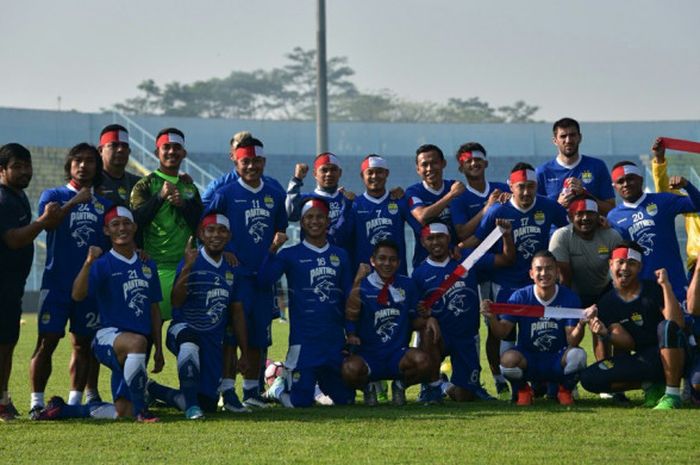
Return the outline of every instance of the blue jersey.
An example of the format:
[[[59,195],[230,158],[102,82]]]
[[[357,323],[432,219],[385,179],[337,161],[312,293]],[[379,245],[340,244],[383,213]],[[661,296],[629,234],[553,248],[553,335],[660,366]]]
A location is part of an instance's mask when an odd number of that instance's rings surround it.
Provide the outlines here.
[[[120,330],[134,332],[145,335],[151,335],[151,305],[162,300],[161,288],[155,263],[151,260],[144,262],[139,259],[136,253],[129,259],[122,256],[112,249],[93,263],[89,273],[89,295],[97,299],[101,328],[114,327]]]
[[[510,192],[509,186],[504,183],[487,181],[485,190],[481,193],[467,184],[464,192],[461,194],[450,203],[450,211],[452,216],[452,220],[455,225],[460,225],[468,223],[484,206],[492,192],[497,189],[503,192]]]
[[[536,196],[534,203],[526,210],[522,210],[516,206],[512,198],[508,203],[494,205],[488,209],[475,233],[476,237],[482,240],[496,227],[496,219],[501,218],[510,220],[513,228],[512,232],[516,251],[516,264],[501,269],[491,277],[494,282],[504,287],[515,288],[524,286],[531,283],[528,272],[533,255],[538,251],[548,249],[549,233],[552,225],[559,227],[568,224],[567,211],[556,202],[541,196]]]
[[[378,296],[383,286],[383,282],[375,271],[361,281],[360,292],[362,302],[360,314],[357,324],[357,335],[360,339],[362,353],[384,355],[396,353],[402,349],[408,347],[411,330],[410,323],[416,316],[417,292],[411,279],[401,275],[395,275],[394,282],[390,285],[387,304],[383,305],[378,302]]]
[[[248,282],[238,274],[237,269],[229,265],[224,259],[220,258],[218,263],[206,254],[205,248],[200,248],[199,254],[191,269],[187,285],[187,297],[182,307],[174,307],[172,312],[173,324],[183,322],[196,331],[208,334],[222,341],[224,336],[226,324],[228,323],[230,305],[234,302],[241,302],[250,295]],[[184,265],[184,260],[178,266],[175,279],[177,281]]]
[[[234,253],[242,265],[249,272],[256,272],[267,254],[276,232],[286,230],[288,223],[284,203],[284,195],[277,189],[261,181],[260,187],[254,188],[247,185],[239,178],[236,182],[230,183],[217,191],[211,204],[205,213],[216,212],[223,214],[229,219],[232,234],[231,239],[227,245],[227,250]]]
[[[327,202],[329,206],[329,212],[330,224],[328,230],[328,241],[332,244],[339,246],[347,250],[350,246],[351,238],[351,229],[350,218],[352,214],[352,201],[347,198],[342,191],[336,190],[332,193],[327,192],[317,187],[314,191],[307,193],[300,193],[301,185],[293,179],[289,185],[286,203],[290,221],[300,221],[301,206],[310,198],[317,199],[321,199]]]
[[[322,365],[324,361],[337,356],[344,345],[344,318],[346,298],[351,287],[352,279],[348,255],[343,249],[328,243],[320,249],[304,241],[298,244],[281,250],[275,255],[267,253],[257,278],[263,284],[272,284],[285,273],[287,279],[290,325],[289,346],[301,346],[302,352],[296,367],[315,366]]]
[[[417,208],[422,207],[427,207],[435,203],[444,197],[450,190],[454,180],[445,180],[440,190],[434,190],[426,186],[424,182],[415,184],[407,188],[405,195],[408,200],[408,204],[411,212]],[[415,240],[415,244],[413,260],[413,266],[416,267],[428,256],[428,252],[422,245],[420,241],[421,230],[423,225],[417,221],[414,216],[411,226],[414,232]],[[457,236],[455,231],[449,206],[444,208],[436,219],[446,224],[450,230],[451,236],[451,245],[455,246]]]
[[[380,198],[371,197],[366,192],[362,195],[357,197],[353,202],[351,219],[352,229],[352,249],[353,270],[357,270],[359,263],[368,263],[373,251],[374,245],[381,240],[390,239],[397,243],[399,247],[399,257],[401,261],[398,273],[405,275],[407,270],[405,236],[404,226],[411,216],[405,197],[397,200],[391,199],[388,192]]]
[[[614,199],[615,195],[610,174],[604,162],[599,159],[584,155],[580,155],[578,160],[574,165],[566,166],[561,163],[555,158],[537,167],[536,171],[538,187],[538,194],[556,201],[563,188],[564,180],[571,177],[580,179],[585,189],[597,198],[603,200]]]
[[[442,332],[452,335],[468,337],[478,334],[480,315],[477,275],[477,271],[492,269],[494,265],[494,254],[487,253],[479,260],[466,276],[455,282],[431,308],[431,314],[438,320]],[[438,288],[459,264],[455,259],[448,259],[441,263],[428,258],[413,271],[412,278],[421,298],[427,298],[434,290]],[[472,251],[468,249],[463,251],[463,256],[468,256]]]
[[[682,213],[695,212],[700,210],[700,194],[691,184],[686,187],[689,196],[682,196],[669,193],[645,193],[634,203],[624,202],[609,212],[607,217],[610,225],[620,233],[623,239],[635,241],[644,249],[640,279],[656,280],[654,272],[660,268],[666,268],[675,294],[681,303],[685,300],[685,288],[687,284],[687,280],[675,230],[675,216]]]
[[[109,248],[109,242],[103,232],[104,220],[104,213],[111,205],[109,201],[97,195],[93,195],[92,200],[73,207],[56,229],[47,231],[46,242],[46,262],[42,282],[42,289],[50,289],[71,290],[74,280],[81,268],[87,256],[89,246],[97,246],[105,250]],[[46,205],[50,202],[57,202],[62,206],[77,194],[78,190],[69,185],[46,190],[41,194],[38,209],[39,214],[43,213]]]
[[[229,184],[237,181],[240,177],[240,176],[234,168],[234,170],[210,182],[202,196],[202,202],[205,209],[209,207],[214,198],[216,191]],[[284,194],[284,190],[280,183],[275,179],[271,177],[263,175],[262,178],[263,182],[277,189]]]
[[[540,352],[555,353],[568,346],[565,328],[577,326],[577,320],[527,317],[507,315],[501,315],[502,319],[517,324],[517,347],[530,352]],[[579,297],[566,287],[558,285],[554,295],[548,302],[540,300],[535,293],[535,285],[530,285],[516,291],[508,298],[508,303],[517,304],[577,308],[581,307]]]

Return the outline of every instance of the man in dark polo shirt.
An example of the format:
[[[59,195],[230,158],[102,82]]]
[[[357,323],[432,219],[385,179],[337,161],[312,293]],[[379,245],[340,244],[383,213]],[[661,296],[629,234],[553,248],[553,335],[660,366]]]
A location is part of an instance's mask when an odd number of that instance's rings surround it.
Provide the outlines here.
[[[129,136],[126,128],[117,124],[112,124],[105,127],[101,132],[98,148],[103,162],[103,179],[100,187],[102,196],[108,199],[116,205],[128,206],[132,188],[140,180],[139,176],[126,171],[130,153]]]
[[[12,420],[19,414],[11,401],[8,389],[14,348],[19,338],[19,331],[25,282],[31,268],[33,256],[33,241],[42,230],[58,223],[60,206],[54,202],[47,204],[45,211],[36,221],[31,222],[31,210],[27,197],[23,191],[28,186],[32,176],[32,165],[30,152],[20,144],[10,143],[0,147],[0,263],[4,264],[0,269],[0,353],[0,421]]]

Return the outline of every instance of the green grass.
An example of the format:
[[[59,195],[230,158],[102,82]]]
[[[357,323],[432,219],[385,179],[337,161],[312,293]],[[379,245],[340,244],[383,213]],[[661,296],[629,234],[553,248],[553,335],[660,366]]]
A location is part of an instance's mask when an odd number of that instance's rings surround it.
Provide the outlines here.
[[[196,423],[185,421],[180,413],[167,410],[157,411],[163,422],[156,424],[138,424],[125,420],[117,422],[81,420],[57,422],[34,422],[24,419],[0,425],[0,457],[3,464],[28,463],[276,463],[417,463],[486,463],[509,464],[534,463],[588,463],[605,464],[628,463],[697,463],[697,446],[700,439],[700,409],[685,408],[677,411],[657,412],[641,408],[620,408],[582,392],[582,398],[574,407],[564,408],[554,402],[541,400],[529,408],[518,408],[503,402],[457,404],[453,402],[427,407],[413,403],[399,409],[385,404],[375,408],[359,406],[288,410],[277,407],[247,415],[218,414]],[[36,337],[35,315],[27,315],[16,354],[11,390],[16,406],[26,415],[29,401],[27,366]],[[47,395],[66,395],[68,391],[67,369],[69,344],[63,340],[55,356],[54,373],[47,388]],[[274,322],[273,359],[282,360],[286,349],[286,325]],[[165,371],[155,379],[176,386],[175,358],[167,355]],[[103,368],[100,390],[105,397],[109,397],[108,370]],[[493,390],[491,375],[483,375],[488,389]],[[416,387],[409,389],[409,398],[416,398]],[[637,406],[640,401],[639,393],[631,393]],[[591,345],[587,337],[583,345]]]

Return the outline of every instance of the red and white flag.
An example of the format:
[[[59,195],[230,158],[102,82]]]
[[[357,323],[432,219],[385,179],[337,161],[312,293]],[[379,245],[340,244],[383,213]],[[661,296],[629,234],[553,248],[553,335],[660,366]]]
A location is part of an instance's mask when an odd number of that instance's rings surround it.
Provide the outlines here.
[[[585,310],[580,308],[559,307],[532,305],[517,304],[497,303],[490,303],[490,313],[497,314],[539,318],[570,319],[585,319]]]

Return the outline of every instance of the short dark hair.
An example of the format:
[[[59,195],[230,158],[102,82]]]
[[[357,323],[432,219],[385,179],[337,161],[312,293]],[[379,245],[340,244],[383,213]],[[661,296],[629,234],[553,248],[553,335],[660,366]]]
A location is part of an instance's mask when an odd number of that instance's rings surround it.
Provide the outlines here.
[[[644,249],[636,242],[634,241],[624,240],[619,244],[615,246],[614,246],[611,252],[619,248],[629,248],[634,250],[641,254],[643,257],[644,253]]]
[[[424,144],[420,146],[419,146],[416,151],[416,164],[418,156],[422,153],[425,153],[433,151],[438,153],[440,157],[441,160],[445,160],[444,155],[441,149],[437,146],[433,144]]]
[[[96,163],[96,171],[92,183],[92,187],[96,187],[101,186],[103,174],[102,176],[103,166],[102,159],[96,147],[86,142],[82,142],[72,147],[66,156],[64,166],[65,179],[70,182],[71,176],[70,170],[72,161],[76,158],[79,153],[90,153],[95,157]]]
[[[530,170],[534,171],[535,169],[533,166],[527,163],[523,162],[519,162],[515,164],[511,171],[511,173],[522,170]]]
[[[100,136],[108,132],[117,131],[121,131],[128,132],[126,128],[123,126],[119,124],[111,124],[106,126],[101,130]]]
[[[256,138],[252,137],[252,135],[248,137],[245,137],[238,142],[237,148],[241,148],[253,146],[264,147],[263,142]]]
[[[461,154],[467,152],[480,151],[486,156],[487,154],[486,149],[480,143],[476,142],[466,142],[459,147],[455,155],[458,161]]]
[[[550,259],[556,263],[557,262],[556,258],[553,253],[546,249],[541,249],[534,254],[532,260],[534,261],[535,258],[546,258]]]
[[[398,244],[394,240],[390,239],[382,239],[375,244],[373,248],[372,257],[376,256],[380,248],[384,247],[393,249],[400,258],[400,253]]]
[[[560,119],[553,124],[552,130],[554,135],[556,135],[558,129],[575,128],[580,135],[580,126],[578,122],[572,118],[566,117]]]
[[[14,158],[19,160],[31,162],[31,155],[28,149],[22,145],[17,143],[9,143],[0,147],[0,167],[6,168],[10,161],[10,160]]]

